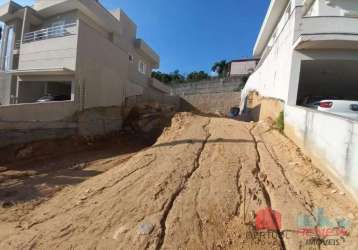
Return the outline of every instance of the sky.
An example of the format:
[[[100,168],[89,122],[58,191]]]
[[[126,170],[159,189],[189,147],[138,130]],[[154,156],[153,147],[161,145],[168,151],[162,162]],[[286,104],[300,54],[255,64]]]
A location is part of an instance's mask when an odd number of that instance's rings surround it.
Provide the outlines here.
[[[138,26],[138,37],[143,39],[161,56],[161,63],[160,70],[164,72],[171,72],[178,70],[184,74],[194,71],[202,70],[209,72],[214,62],[225,59],[230,60],[251,57],[253,47],[270,1],[266,0],[143,0],[99,0],[108,9],[122,8],[127,14]],[[14,0],[20,4],[32,5],[33,0]],[[0,3],[6,1],[0,0]]]

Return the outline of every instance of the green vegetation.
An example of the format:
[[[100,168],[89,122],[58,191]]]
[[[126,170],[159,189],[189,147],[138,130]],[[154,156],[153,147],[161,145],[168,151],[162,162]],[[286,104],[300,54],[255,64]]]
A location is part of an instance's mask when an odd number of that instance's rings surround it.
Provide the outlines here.
[[[187,82],[196,82],[206,80],[212,79],[211,78],[207,73],[203,71],[200,71],[198,72],[195,71],[187,75]]]
[[[182,74],[181,74],[179,70],[169,73],[165,73],[158,71],[153,71],[152,73],[152,77],[166,84],[170,84],[187,83],[203,81],[212,79],[212,77],[206,72],[202,70],[200,71],[194,71],[186,75]],[[227,76],[229,72],[230,67],[230,63],[227,63],[226,60],[221,60],[223,61],[215,62],[211,69],[214,72],[216,72],[219,78],[223,78]]]
[[[284,113],[283,111],[281,112],[280,113],[276,120],[276,124],[275,124],[277,129],[282,133],[283,133],[284,129]]]
[[[222,78],[227,77],[230,69],[230,63],[227,63],[226,60],[222,60],[222,61],[217,62],[213,65],[211,70],[214,72],[216,72],[220,78]]]
[[[153,71],[152,73],[152,77],[155,78],[160,81],[166,84],[170,84],[176,82],[184,82],[184,76],[180,75],[178,70],[172,73],[166,74],[168,73],[163,73],[159,71]]]
[[[185,83],[196,82],[206,80],[210,80],[211,78],[206,72],[202,71],[197,72],[197,71],[192,72],[187,75],[180,74],[179,70],[177,70],[173,72],[168,74],[167,73],[163,73],[159,71],[153,71],[152,73],[152,77],[166,84],[172,84]]]

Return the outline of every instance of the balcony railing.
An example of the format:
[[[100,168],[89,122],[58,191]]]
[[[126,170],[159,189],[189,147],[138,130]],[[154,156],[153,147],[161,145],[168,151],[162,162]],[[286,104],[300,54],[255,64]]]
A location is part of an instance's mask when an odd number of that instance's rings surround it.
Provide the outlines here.
[[[320,35],[333,34],[354,35],[358,35],[358,18],[341,16],[315,16],[313,17],[304,17],[302,20],[302,24],[301,35],[315,35],[319,34]]]
[[[23,43],[28,43],[36,41],[49,39],[54,38],[67,36],[76,34],[76,30],[75,28],[77,25],[77,23],[71,23],[69,24],[62,25],[58,26],[55,26],[44,29],[39,30],[32,32],[27,33],[25,34],[23,39]]]
[[[13,48],[18,49],[19,49],[21,44],[21,41],[19,40],[18,39],[15,43],[15,47]]]

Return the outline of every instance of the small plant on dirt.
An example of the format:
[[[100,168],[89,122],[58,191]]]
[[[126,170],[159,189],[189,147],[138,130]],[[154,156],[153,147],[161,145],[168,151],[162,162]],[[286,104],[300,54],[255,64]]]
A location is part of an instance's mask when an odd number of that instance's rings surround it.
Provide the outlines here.
[[[280,112],[279,116],[277,117],[275,125],[278,130],[282,133],[283,133],[284,129],[284,112]]]

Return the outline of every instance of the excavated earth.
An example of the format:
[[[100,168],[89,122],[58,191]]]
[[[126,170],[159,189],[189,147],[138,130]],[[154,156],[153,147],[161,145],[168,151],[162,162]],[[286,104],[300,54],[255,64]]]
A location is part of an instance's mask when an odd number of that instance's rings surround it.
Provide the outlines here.
[[[52,198],[39,204],[15,223],[1,226],[0,249],[203,249],[358,249],[358,211],[357,204],[347,193],[335,186],[325,174],[314,166],[310,162],[291,141],[272,128],[269,122],[245,123],[229,119],[200,116],[187,113],[178,113],[172,120],[172,126],[166,129],[153,146],[141,151],[126,161],[120,163],[106,172],[90,178],[82,183],[58,191]],[[311,235],[300,234],[303,225],[299,223],[300,218],[311,218],[316,224],[311,227],[318,230],[321,227],[335,228],[342,227],[339,221],[345,218],[347,235],[322,236],[317,230]],[[273,215],[272,210],[266,208],[271,208],[281,215],[280,219],[273,220],[277,229],[259,228],[256,222],[260,209],[267,209]],[[1,209],[3,219],[8,210]],[[320,224],[322,218],[330,223]]]

